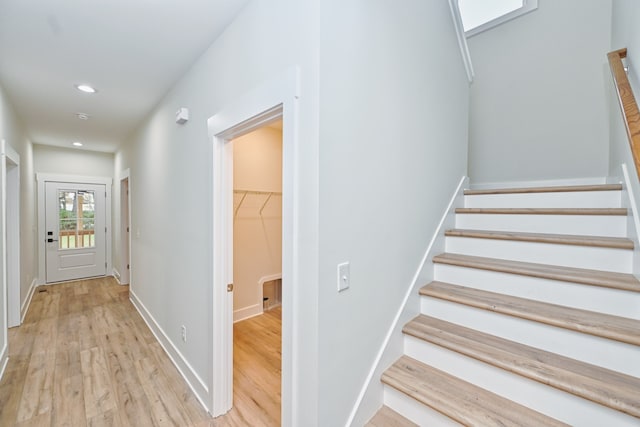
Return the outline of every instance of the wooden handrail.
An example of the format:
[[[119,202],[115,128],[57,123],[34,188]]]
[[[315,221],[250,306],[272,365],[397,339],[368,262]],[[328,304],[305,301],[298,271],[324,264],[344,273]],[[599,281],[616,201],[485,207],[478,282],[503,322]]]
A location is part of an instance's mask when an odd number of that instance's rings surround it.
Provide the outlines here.
[[[615,51],[610,52],[607,54],[610,67],[616,88],[617,95],[622,112],[627,133],[634,160],[637,175],[640,177],[640,112],[636,101],[622,61],[627,55],[627,49],[623,48]]]

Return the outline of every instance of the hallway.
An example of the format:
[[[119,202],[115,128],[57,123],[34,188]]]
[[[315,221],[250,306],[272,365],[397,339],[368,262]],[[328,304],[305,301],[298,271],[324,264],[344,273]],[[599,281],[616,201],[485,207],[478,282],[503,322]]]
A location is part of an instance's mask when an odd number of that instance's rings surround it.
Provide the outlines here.
[[[226,416],[215,420],[210,419],[129,300],[128,286],[118,286],[113,278],[99,278],[37,288],[23,326],[9,330],[10,360],[0,387],[0,426],[149,426],[166,425],[200,427],[248,425],[244,419],[251,419],[254,426],[273,422],[265,421],[266,413],[256,408],[253,399],[237,399],[237,408]],[[271,324],[279,323],[279,319],[269,315]],[[245,374],[239,372],[237,376],[247,378]],[[264,379],[265,384],[270,384],[271,379]],[[279,360],[279,351],[274,355]],[[279,383],[277,395],[279,401]]]

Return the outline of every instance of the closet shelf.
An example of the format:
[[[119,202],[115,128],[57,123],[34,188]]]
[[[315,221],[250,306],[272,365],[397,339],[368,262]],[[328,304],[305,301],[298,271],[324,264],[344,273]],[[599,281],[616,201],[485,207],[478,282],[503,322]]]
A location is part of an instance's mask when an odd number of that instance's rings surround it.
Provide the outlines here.
[[[245,199],[247,195],[263,195],[267,196],[259,211],[260,216],[262,216],[262,213],[267,204],[274,195],[281,196],[283,192],[256,191],[258,190],[244,190],[236,189],[233,194],[242,194],[242,197],[239,203],[234,212],[234,219],[236,218],[237,214]]]

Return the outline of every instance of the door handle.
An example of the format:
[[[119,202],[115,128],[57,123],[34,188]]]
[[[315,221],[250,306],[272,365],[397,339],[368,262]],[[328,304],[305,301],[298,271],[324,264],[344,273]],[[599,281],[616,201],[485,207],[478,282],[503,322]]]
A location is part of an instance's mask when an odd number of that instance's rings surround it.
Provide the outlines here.
[[[56,242],[59,240],[57,239],[48,238],[47,241],[49,243]]]

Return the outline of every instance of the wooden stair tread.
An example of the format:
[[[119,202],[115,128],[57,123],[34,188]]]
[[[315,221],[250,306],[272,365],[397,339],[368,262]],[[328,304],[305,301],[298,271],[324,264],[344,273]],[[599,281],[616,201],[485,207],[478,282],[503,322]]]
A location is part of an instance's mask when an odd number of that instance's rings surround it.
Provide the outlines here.
[[[579,215],[602,216],[627,216],[627,208],[456,208],[454,213],[461,214],[484,214],[527,215]]]
[[[382,374],[382,382],[388,385],[464,425],[472,425],[513,427],[540,426],[566,426],[566,424],[551,418],[441,371],[420,362],[407,356],[403,356]]]
[[[419,427],[418,425],[407,419],[390,408],[384,405],[364,427]]]
[[[473,307],[542,323],[635,345],[640,345],[640,320],[632,319],[558,305],[476,289],[435,281],[423,287],[420,291],[421,295],[445,300]]]
[[[622,190],[622,184],[607,184],[605,185],[587,185],[565,186],[558,186],[514,188],[486,189],[468,189],[464,190],[464,195],[480,195],[503,194],[543,193],[558,192],[575,192],[598,191],[618,191]]]
[[[540,264],[464,255],[445,253],[432,258],[434,263],[445,264],[521,275],[590,285],[640,292],[640,281],[630,274],[578,268]]]
[[[553,234],[519,232],[497,231],[474,230],[468,229],[452,229],[445,232],[445,236],[456,237],[482,238],[487,239],[518,241],[583,246],[587,246],[611,248],[622,249],[634,249],[634,244],[631,239],[614,237]]]
[[[637,397],[640,393],[640,378],[634,377],[511,341],[428,316],[420,315],[405,326],[402,332],[495,366],[603,405],[636,417],[640,417],[640,401]]]

